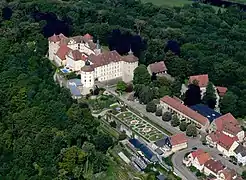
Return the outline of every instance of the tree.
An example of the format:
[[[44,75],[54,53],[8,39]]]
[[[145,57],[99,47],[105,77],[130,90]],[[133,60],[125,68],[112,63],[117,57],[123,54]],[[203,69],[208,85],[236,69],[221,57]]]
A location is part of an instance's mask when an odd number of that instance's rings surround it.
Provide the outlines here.
[[[186,131],[186,135],[192,137],[196,137],[197,135],[197,129],[195,125],[194,124],[190,124],[189,126],[188,124]]]
[[[132,92],[133,90],[133,85],[131,84],[127,84],[127,86],[125,90],[127,92]]]
[[[170,121],[172,119],[172,115],[171,112],[165,112],[162,116],[162,120],[165,121]]]
[[[196,85],[192,84],[191,83],[188,87],[188,89],[185,93],[184,104],[188,106],[197,105],[195,104],[200,104],[201,102],[201,94],[200,87]]]
[[[134,71],[133,84],[135,85],[140,84],[149,85],[151,81],[151,77],[148,71],[147,70],[146,66],[141,64],[141,65],[138,66]]]
[[[94,142],[96,149],[104,153],[108,150],[109,147],[113,146],[113,139],[108,135],[101,133],[97,135],[96,135],[93,141],[94,141]]]
[[[158,107],[155,114],[157,116],[162,116],[162,108]]]
[[[220,110],[222,114],[225,114],[231,112],[236,114],[237,112],[237,106],[238,96],[233,93],[234,92],[228,91],[225,95],[221,101],[220,106]]]
[[[119,141],[121,141],[127,138],[126,132],[123,132],[119,134],[119,139],[118,137]]]
[[[171,124],[174,128],[175,127],[179,126],[180,122],[180,121],[177,115],[175,113],[172,117]]]
[[[127,86],[127,84],[123,81],[118,81],[116,89],[121,92],[124,92],[126,90]]]
[[[203,102],[209,106],[209,107],[213,109],[215,108],[216,100],[217,99],[216,96],[214,87],[212,83],[210,82],[209,82],[206,88],[206,91],[203,98]]]
[[[161,86],[159,89],[159,97],[163,97],[167,95],[171,95],[171,91],[169,87],[165,86]]]
[[[145,104],[146,104],[151,101],[153,100],[154,96],[152,89],[150,87],[146,86],[147,87],[143,87],[143,88],[139,95],[139,101]]]
[[[147,103],[146,107],[146,111],[149,112],[153,113],[156,112],[157,106],[156,108],[156,104],[152,101],[149,101],[151,102]]]
[[[245,169],[242,173],[242,175],[241,175],[243,179],[246,179],[246,172]]]
[[[116,128],[117,125],[115,121],[111,121],[110,124],[111,127]]]
[[[187,127],[187,123],[184,121],[182,121],[179,126],[180,130],[182,131],[186,131]]]
[[[178,78],[179,79],[175,79],[171,84],[171,87],[170,88],[173,96],[175,96],[179,97],[181,93],[182,92],[180,92],[182,84],[181,80]]]

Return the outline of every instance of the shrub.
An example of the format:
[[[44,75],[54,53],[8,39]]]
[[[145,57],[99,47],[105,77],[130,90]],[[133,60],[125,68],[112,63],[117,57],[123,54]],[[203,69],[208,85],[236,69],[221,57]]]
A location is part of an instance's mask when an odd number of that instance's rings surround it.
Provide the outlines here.
[[[162,117],[162,120],[165,121],[170,121],[172,118],[172,114],[169,112],[165,112]]]
[[[146,111],[149,112],[153,113],[156,112],[157,106],[156,108],[156,104],[152,101],[149,101],[151,102],[147,103],[146,107]]]
[[[162,117],[162,109],[161,108],[157,108],[155,115],[160,117],[161,115]]]

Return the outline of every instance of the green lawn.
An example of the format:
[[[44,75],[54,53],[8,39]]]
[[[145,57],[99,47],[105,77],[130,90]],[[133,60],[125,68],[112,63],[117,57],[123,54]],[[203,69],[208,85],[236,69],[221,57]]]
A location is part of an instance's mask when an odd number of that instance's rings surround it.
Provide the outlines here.
[[[182,6],[186,4],[192,4],[193,1],[191,0],[142,0],[142,2],[147,3],[149,2],[154,4],[156,5],[160,5],[175,6]]]

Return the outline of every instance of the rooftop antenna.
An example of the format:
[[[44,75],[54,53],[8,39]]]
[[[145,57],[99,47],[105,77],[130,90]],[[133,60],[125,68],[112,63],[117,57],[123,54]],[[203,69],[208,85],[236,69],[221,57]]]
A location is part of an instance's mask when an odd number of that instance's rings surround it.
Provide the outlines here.
[[[134,54],[133,53],[131,47],[131,43],[130,45],[130,49],[128,53],[130,55]]]

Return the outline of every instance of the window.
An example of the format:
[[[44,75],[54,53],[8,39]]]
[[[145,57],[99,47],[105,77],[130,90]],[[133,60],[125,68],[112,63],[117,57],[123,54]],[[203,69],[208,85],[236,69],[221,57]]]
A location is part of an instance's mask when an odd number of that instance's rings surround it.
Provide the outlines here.
[[[86,80],[83,81],[86,82]]]
[[[91,82],[91,79],[88,81]]]

